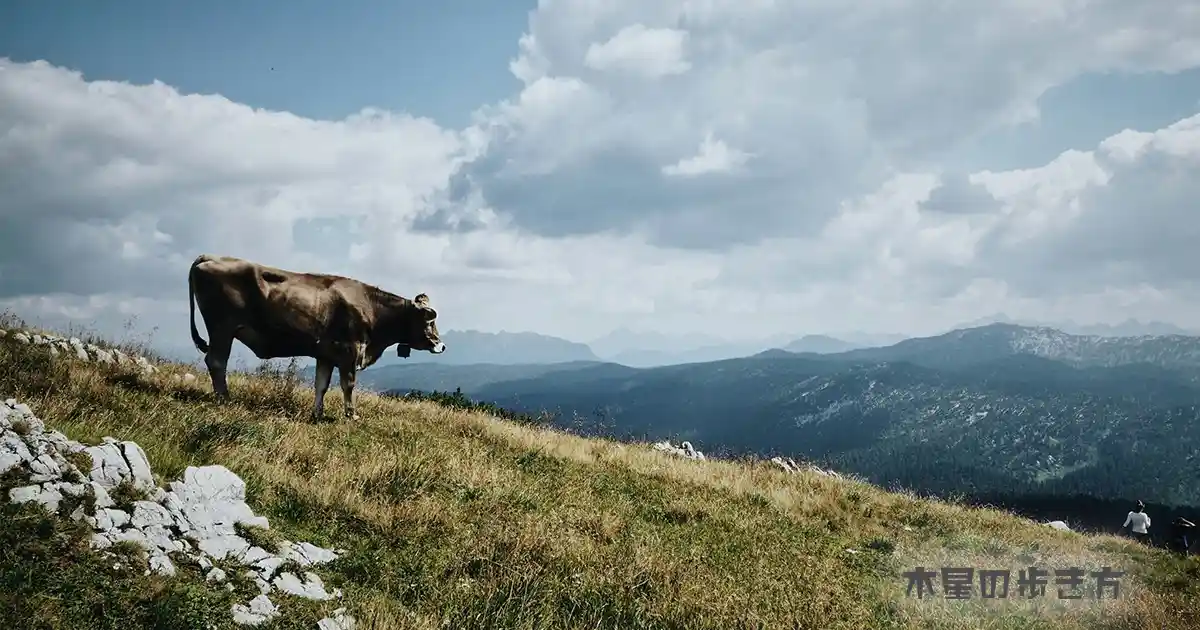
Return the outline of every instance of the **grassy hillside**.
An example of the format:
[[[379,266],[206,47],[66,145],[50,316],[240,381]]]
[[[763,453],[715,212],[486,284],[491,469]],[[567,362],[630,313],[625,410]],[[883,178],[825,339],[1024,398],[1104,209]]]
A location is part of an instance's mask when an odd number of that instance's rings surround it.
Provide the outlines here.
[[[48,426],[91,444],[108,435],[140,443],[164,482],[190,465],[223,464],[247,480],[249,504],[285,537],[348,550],[344,556],[321,570],[327,586],[343,588],[346,600],[333,604],[283,602],[284,617],[272,627],[313,627],[329,606],[347,606],[363,628],[713,628],[1200,628],[1200,565],[1119,539],[1062,532],[1008,514],[888,493],[864,483],[804,473],[789,475],[758,462],[684,461],[641,446],[585,439],[434,405],[362,394],[357,421],[340,421],[340,394],[329,396],[329,422],[308,422],[311,388],[273,372],[231,378],[232,403],[215,405],[205,375],[191,384],[172,378],[189,367],[168,365],[152,376],[50,357],[42,349],[0,339],[0,397],[26,401]],[[171,579],[110,570],[88,549],[80,531],[28,508],[5,507],[0,529],[0,628],[228,627],[227,595],[186,571]],[[935,599],[906,598],[902,572],[919,565],[1007,568],[1014,572],[1010,600],[958,602]],[[1016,571],[1032,563],[1044,568],[1112,566],[1126,571],[1119,600],[1084,598],[1057,610],[1053,573],[1045,597],[1027,601],[1016,598]]]

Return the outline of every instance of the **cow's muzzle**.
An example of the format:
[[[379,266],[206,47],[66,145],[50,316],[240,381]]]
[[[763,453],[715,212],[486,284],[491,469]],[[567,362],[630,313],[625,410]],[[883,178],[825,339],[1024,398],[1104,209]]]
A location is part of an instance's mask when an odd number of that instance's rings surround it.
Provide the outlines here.
[[[399,344],[396,348],[396,352],[398,357],[403,358],[408,358],[411,354],[411,347],[403,344]]]
[[[443,353],[446,349],[446,345],[442,342],[438,342],[431,348],[430,352],[434,354],[439,354]]]

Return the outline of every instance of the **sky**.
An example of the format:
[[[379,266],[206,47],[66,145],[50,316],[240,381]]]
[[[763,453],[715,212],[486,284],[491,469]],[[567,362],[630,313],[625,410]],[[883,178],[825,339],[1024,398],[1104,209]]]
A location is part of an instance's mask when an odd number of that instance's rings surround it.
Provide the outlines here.
[[[349,275],[405,296],[428,293],[444,329],[532,331],[588,342],[616,330],[702,335],[730,340],[857,332],[931,334],[999,311],[1017,319],[1116,322],[1133,317],[1200,329],[1200,5],[1172,0],[1003,0],[963,4],[928,0],[567,0],[416,3],[393,1],[190,3],[11,0],[0,5],[0,306],[33,321],[78,326],[116,337],[138,330],[167,347],[188,347],[186,273],[199,253],[233,255],[288,269]]]

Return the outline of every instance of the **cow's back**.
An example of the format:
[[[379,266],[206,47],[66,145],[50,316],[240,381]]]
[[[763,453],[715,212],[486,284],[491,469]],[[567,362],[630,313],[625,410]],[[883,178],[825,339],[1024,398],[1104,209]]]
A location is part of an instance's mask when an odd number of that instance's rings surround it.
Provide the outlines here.
[[[199,259],[196,271],[197,296],[202,310],[212,313],[233,328],[246,328],[251,335],[238,335],[246,343],[253,337],[256,354],[279,356],[313,355],[318,340],[329,336],[330,330],[345,327],[350,320],[360,320],[367,309],[363,283],[340,276],[296,272],[228,256],[204,256]]]

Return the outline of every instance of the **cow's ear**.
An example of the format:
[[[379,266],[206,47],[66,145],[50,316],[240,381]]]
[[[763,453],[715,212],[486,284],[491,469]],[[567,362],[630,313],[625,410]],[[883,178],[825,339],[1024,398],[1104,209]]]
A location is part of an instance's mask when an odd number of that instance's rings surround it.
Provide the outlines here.
[[[416,296],[413,301],[415,304],[421,307],[428,307],[429,303],[429,298],[426,294],[422,293]]]

